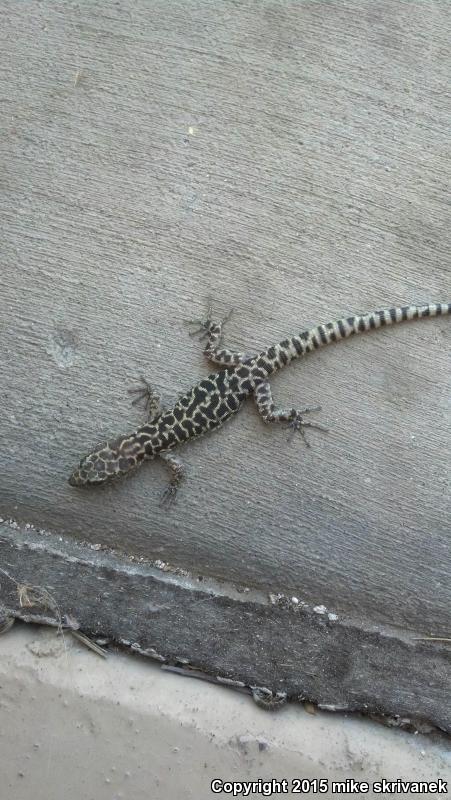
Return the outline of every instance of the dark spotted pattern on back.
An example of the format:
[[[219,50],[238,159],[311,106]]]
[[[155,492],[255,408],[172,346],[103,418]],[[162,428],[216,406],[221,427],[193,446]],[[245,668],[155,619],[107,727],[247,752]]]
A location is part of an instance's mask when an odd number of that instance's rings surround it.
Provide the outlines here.
[[[293,360],[323,346],[365,331],[407,320],[451,314],[451,303],[393,308],[341,319],[321,325],[286,339],[253,357],[229,351],[220,347],[221,326],[208,321],[202,326],[209,337],[204,353],[210,358],[226,367],[207,376],[179,399],[171,409],[152,417],[150,421],[131,434],[119,437],[106,443],[81,460],[79,466],[72,474],[68,482],[75,486],[103,483],[130,472],[144,460],[155,458],[159,454],[175,461],[175,456],[168,455],[171,449],[220,426],[241,408],[243,401],[253,393],[258,406],[266,419],[293,420],[297,410],[276,411],[271,399],[268,377]],[[173,465],[176,474],[181,466]]]

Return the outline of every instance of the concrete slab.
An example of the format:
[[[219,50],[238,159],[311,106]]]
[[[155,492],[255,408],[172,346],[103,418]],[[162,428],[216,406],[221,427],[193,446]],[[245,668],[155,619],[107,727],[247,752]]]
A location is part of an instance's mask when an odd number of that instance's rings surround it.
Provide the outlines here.
[[[449,457],[451,446],[450,319],[431,320],[373,334],[320,352],[276,377],[273,394],[282,405],[321,403],[331,434],[316,438],[310,451],[286,442],[284,431],[265,428],[250,405],[216,436],[194,442],[183,454],[189,478],[169,515],[157,506],[166,477],[159,464],[147,465],[134,479],[99,492],[77,493],[65,481],[79,457],[104,438],[135,428],[144,416],[130,406],[125,389],[143,372],[169,401],[208,372],[197,343],[187,337],[183,319],[200,315],[210,294],[219,312],[236,309],[226,333],[229,344],[252,351],[320,321],[399,302],[451,299],[449,200],[449,95],[451,6],[447,0],[410,1],[276,2],[219,4],[204,0],[187,3],[139,0],[131,4],[49,1],[20,5],[8,0],[2,4],[3,106],[0,155],[3,166],[0,355],[2,418],[0,429],[0,515],[98,547],[113,548],[124,557],[164,562],[195,575],[329,609],[366,630],[394,625],[403,636],[449,637],[451,592]],[[414,695],[426,703],[435,656],[433,652]],[[335,648],[325,663],[351,675],[353,665]],[[81,568],[77,614],[86,605]],[[441,691],[435,705],[449,713],[449,698]],[[124,619],[124,639],[132,615]]]

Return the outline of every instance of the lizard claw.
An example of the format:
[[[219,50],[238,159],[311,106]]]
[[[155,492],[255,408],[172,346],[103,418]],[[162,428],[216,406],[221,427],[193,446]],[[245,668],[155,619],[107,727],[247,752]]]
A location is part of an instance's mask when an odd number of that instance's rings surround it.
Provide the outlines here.
[[[150,418],[160,413],[160,397],[153,389],[147,380],[142,376],[140,376],[139,380],[142,385],[135,388],[131,388],[126,391],[130,395],[136,395],[135,399],[132,400],[132,405],[136,406],[143,403],[145,409],[148,413]]]
[[[291,430],[291,434],[288,438],[288,442],[292,440],[295,433],[299,431],[307,447],[311,447],[310,443],[306,437],[305,432],[305,428],[312,428],[320,430],[324,432],[329,432],[329,429],[324,426],[317,423],[307,422],[303,420],[303,415],[307,413],[320,411],[322,406],[317,406],[313,407],[308,407],[302,410],[293,409],[292,414],[292,419],[286,427]]]
[[[142,385],[135,388],[131,388],[126,391],[130,395],[136,395],[136,398],[132,401],[132,405],[138,405],[141,401],[145,401],[144,405],[147,408],[152,397],[155,396],[152,387],[144,377],[140,375],[139,381]]]
[[[225,316],[220,324],[221,326],[221,328],[229,321],[233,314],[235,309],[231,308],[230,309]]]
[[[160,499],[159,506],[164,509],[168,510],[172,505],[175,499],[177,492],[177,485],[169,484],[163,492]]]
[[[190,320],[185,320],[185,324],[200,326],[188,333],[191,337],[200,334],[200,339],[201,341],[207,337],[212,333],[221,335],[223,326],[226,324],[233,314],[233,308],[229,310],[229,311],[220,323],[213,322],[212,317],[212,305],[210,300],[205,320],[198,319]]]

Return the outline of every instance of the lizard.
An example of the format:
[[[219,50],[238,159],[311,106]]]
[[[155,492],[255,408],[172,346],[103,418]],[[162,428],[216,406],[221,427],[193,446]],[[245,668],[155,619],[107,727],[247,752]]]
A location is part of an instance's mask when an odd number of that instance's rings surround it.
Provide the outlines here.
[[[171,470],[170,481],[162,496],[161,505],[170,505],[184,476],[184,465],[173,452],[174,448],[219,427],[239,411],[247,398],[253,396],[260,415],[266,423],[285,422],[293,432],[299,432],[310,447],[304,430],[315,428],[327,432],[325,426],[304,419],[305,415],[322,409],[318,407],[277,409],[273,400],[269,381],[269,377],[292,361],[328,344],[368,331],[404,321],[451,314],[451,303],[394,307],[349,317],[322,324],[281,341],[254,355],[231,351],[222,345],[223,327],[230,314],[221,322],[214,322],[210,305],[206,320],[193,320],[201,327],[190,334],[207,340],[203,351],[208,360],[221,368],[201,380],[186,393],[182,394],[171,409],[161,409],[159,397],[146,382],[143,389],[128,390],[139,395],[134,403],[145,398],[149,413],[148,421],[132,433],[123,435],[100,446],[83,458],[69,478],[69,485],[76,487],[102,484],[127,474],[139,467],[145,460],[161,458]]]

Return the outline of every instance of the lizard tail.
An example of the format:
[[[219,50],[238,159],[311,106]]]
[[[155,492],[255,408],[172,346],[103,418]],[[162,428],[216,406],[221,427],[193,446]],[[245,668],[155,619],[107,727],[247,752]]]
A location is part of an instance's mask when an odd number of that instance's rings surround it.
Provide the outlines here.
[[[451,303],[440,303],[419,306],[413,305],[385,309],[361,315],[352,316],[317,326],[289,339],[284,340],[266,351],[265,356],[273,362],[277,370],[294,359],[323,346],[352,336],[367,331],[409,320],[451,314]]]

